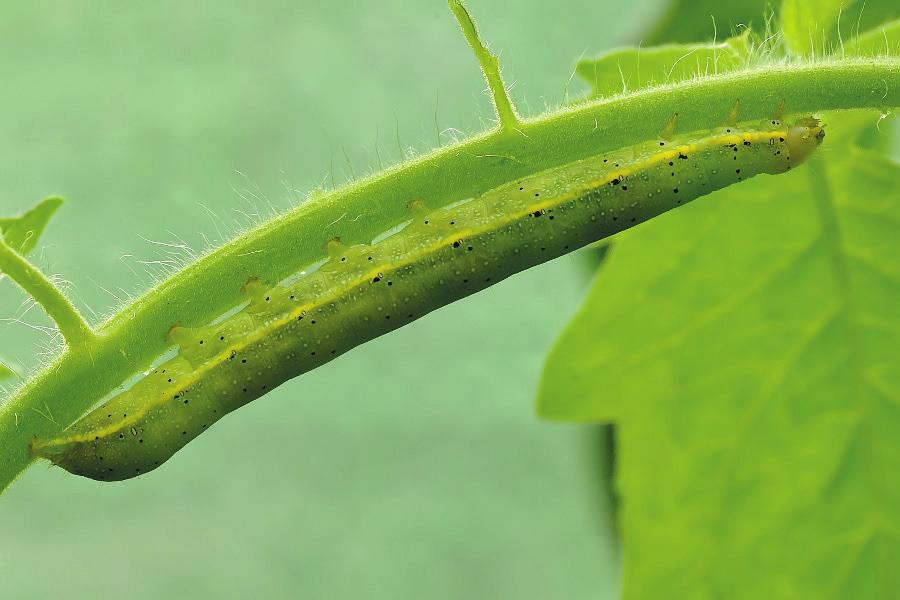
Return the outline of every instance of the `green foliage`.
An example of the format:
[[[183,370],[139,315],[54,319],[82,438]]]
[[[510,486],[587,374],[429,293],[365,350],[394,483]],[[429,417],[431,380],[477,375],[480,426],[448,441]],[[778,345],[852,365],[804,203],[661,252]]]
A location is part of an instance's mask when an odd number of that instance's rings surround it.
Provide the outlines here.
[[[895,20],[863,33],[853,41],[852,48],[856,54],[863,55],[895,55],[900,54],[900,20]]]
[[[51,197],[43,200],[33,208],[18,217],[8,218],[0,218],[0,231],[7,245],[22,255],[26,255],[33,250],[49,221],[62,204],[63,200],[57,197]]]
[[[593,511],[579,428],[546,426],[528,409],[545,352],[579,299],[578,262],[573,256],[529,272],[366,346],[281,388],[217,426],[216,432],[149,478],[105,487],[37,462],[0,497],[1,598],[74,599],[111,595],[125,588],[130,599],[252,597],[354,599],[511,597],[521,600],[604,598],[617,577],[606,561],[605,532]],[[176,243],[169,230],[198,252],[233,235],[235,209],[267,215],[265,200],[242,200],[249,188],[286,211],[325,178],[333,150],[335,182],[345,180],[344,145],[358,176],[378,167],[376,136],[386,165],[400,159],[396,141],[420,154],[435,143],[434,120],[464,137],[479,131],[492,114],[478,66],[444,4],[406,0],[389,4],[260,2],[244,3],[121,3],[103,8],[78,0],[71,4],[25,3],[7,6],[0,56],[5,88],[1,129],[5,176],[0,178],[0,216],[18,215],[48,192],[65,192],[67,200],[31,256],[70,283],[80,306],[90,306],[103,318],[154,283],[138,260],[160,260],[163,248],[141,239]],[[561,99],[571,65],[586,43],[604,45],[609,32],[633,31],[647,19],[633,13],[600,23],[610,0],[567,1],[567,14],[539,0],[517,1],[513,14],[493,0],[468,0],[474,17],[516,82],[517,97]],[[22,316],[23,295],[7,281],[0,283],[0,358],[22,374],[31,372],[49,335],[3,318],[44,325],[38,306]],[[220,216],[221,238],[200,202]],[[547,313],[543,290],[554,289],[554,311]],[[538,42],[527,32],[538,26],[547,33]],[[547,28],[538,17],[554,15],[556,27]],[[35,407],[58,421],[55,408]]]
[[[8,447],[0,457],[0,484],[7,485],[33,460],[27,447],[32,437],[52,438],[125,379],[145,369],[170,346],[164,334],[176,323],[191,326],[206,323],[242,301],[241,285],[250,277],[277,282],[322,258],[324,242],[336,233],[348,244],[365,242],[409,217],[409,200],[426,196],[435,208],[490,189],[503,182],[612,149],[654,139],[674,112],[679,112],[679,125],[685,131],[708,129],[721,122],[721,114],[740,97],[742,119],[766,119],[782,99],[800,114],[828,109],[900,104],[900,86],[889,89],[886,96],[882,81],[897,79],[900,66],[892,59],[872,62],[840,61],[756,70],[737,76],[711,77],[563,109],[518,125],[514,136],[497,130],[442,149],[320,197],[266,223],[229,242],[144,294],[104,324],[94,339],[65,354],[48,369],[29,380],[0,410],[0,437]],[[53,422],[31,408],[51,406]]]
[[[715,33],[721,39],[734,35],[741,26],[760,30],[765,18],[765,12],[771,4],[768,0],[742,0],[738,2],[724,2],[720,0],[672,0],[667,10],[644,40],[644,45],[649,45],[677,42],[682,43],[712,40]]]
[[[654,139],[676,111],[681,131],[702,130],[717,126],[737,98],[741,99],[741,119],[767,119],[782,100],[796,113],[849,108],[900,105],[900,86],[884,86],[884,81],[896,81],[900,67],[894,58],[871,61],[837,60],[782,65],[701,78],[557,110],[535,119],[516,121],[511,103],[504,118],[506,93],[495,61],[476,37],[474,23],[461,18],[463,29],[484,67],[499,112],[500,128],[402,164],[328,194],[317,196],[303,205],[249,231],[187,267],[125,307],[100,328],[96,337],[58,291],[55,297],[36,271],[8,256],[8,264],[17,264],[21,274],[16,281],[34,280],[40,285],[23,285],[48,310],[70,342],[69,350],[45,371],[30,379],[0,410],[0,436],[7,448],[0,456],[0,485],[7,486],[31,461],[27,443],[34,436],[51,438],[114,388],[148,366],[170,346],[165,334],[175,322],[187,326],[206,324],[242,301],[241,286],[250,276],[274,283],[323,258],[325,241],[337,234],[345,244],[364,243],[408,218],[410,201],[426,197],[430,208],[441,207],[521,177],[602,152]],[[450,2],[459,18],[462,4]],[[54,416],[46,419],[44,409]]]
[[[16,376],[16,374],[11,368],[6,365],[0,360],[0,380],[11,378]]]
[[[836,50],[842,40],[848,40],[864,32],[878,28],[886,21],[900,17],[900,5],[894,0],[744,0],[737,2],[724,2],[720,0],[673,0],[665,14],[658,20],[643,41],[643,46],[676,42],[683,43],[727,38],[748,29],[758,32],[763,32],[771,21],[772,11],[777,11],[783,33],[791,48],[800,54],[820,54]]]
[[[761,61],[762,69],[744,70],[751,52],[746,34],[720,43],[687,44],[712,38],[714,15],[719,39],[736,32],[736,23],[765,23],[763,2],[677,1],[651,39],[683,44],[620,50],[578,66],[599,97],[628,92],[521,122],[507,99],[496,58],[481,44],[459,1],[450,1],[487,75],[502,128],[445,148],[316,199],[233,240],[127,306],[100,329],[98,340],[78,335],[79,316],[36,272],[16,260],[31,249],[56,207],[51,203],[18,219],[0,220],[18,281],[64,326],[68,314],[77,344],[29,382],[0,411],[0,488],[7,486],[31,461],[26,447],[33,434],[52,436],[166,349],[165,331],[175,322],[201,325],[241,300],[240,285],[251,275],[275,281],[321,258],[324,240],[338,232],[345,243],[364,242],[408,217],[408,200],[425,196],[433,208],[558,164],[654,138],[676,111],[681,132],[721,125],[739,98],[741,120],[770,117],[782,101],[791,113],[824,112],[830,126],[822,159],[788,176],[748,182],[620,236],[579,315],[568,329],[549,360],[538,406],[547,418],[616,422],[618,465],[599,459],[597,471],[618,477],[627,597],[878,597],[893,592],[900,489],[892,483],[900,461],[896,443],[898,383],[897,269],[898,165],[885,160],[877,113],[827,113],[848,108],[891,109],[900,103],[897,59],[845,60],[843,55],[895,55],[898,29],[892,1],[824,3],[816,9],[787,0],[780,9],[790,49],[818,60]],[[0,379],[10,371],[0,363]]]
[[[27,255],[35,248],[39,239],[53,215],[63,203],[63,199],[56,197],[50,197],[43,200],[30,210],[17,217],[10,217],[0,218],[0,244],[4,243],[20,255]],[[15,372],[0,360],[0,380],[8,379],[16,376]],[[2,265],[0,265],[0,280],[4,276]]]
[[[626,48],[614,50],[592,59],[580,60],[575,71],[591,88],[591,97],[603,97],[660,84],[682,81],[702,75],[724,74],[747,64],[750,54],[749,31],[740,36],[731,38],[721,43],[671,44],[646,48]]]
[[[838,21],[831,30],[832,40],[850,40],[856,36],[862,36],[866,32],[880,29],[885,23],[900,18],[900,4],[892,0],[850,0],[849,2],[845,2]]]
[[[876,582],[875,573],[896,574],[888,559],[900,549],[890,532],[900,524],[900,487],[892,483],[900,464],[897,446],[900,328],[895,308],[900,286],[895,266],[900,244],[895,228],[900,216],[896,193],[900,167],[853,145],[847,130],[830,129],[831,156],[787,177],[763,179],[732,188],[620,237],[578,316],[567,329],[548,361],[540,395],[540,410],[545,417],[584,421],[613,421],[620,425],[618,490],[625,500],[622,515],[628,597],[657,597],[664,592],[680,595],[771,597],[777,588],[808,597],[844,597]]]
[[[892,0],[875,0],[866,2],[859,0],[821,0],[815,3],[804,0],[784,0],[781,5],[780,20],[785,41],[790,49],[798,55],[819,56],[831,54],[836,51],[867,54],[869,49],[882,54],[888,51],[884,46],[884,35],[880,33],[886,23],[900,16],[900,5]],[[872,37],[881,37],[881,44],[873,43]],[[844,48],[845,40],[852,40],[848,48]],[[897,26],[888,24],[889,28]]]
[[[4,234],[0,241],[0,271],[12,279],[41,306],[56,323],[59,330],[72,347],[72,353],[79,354],[90,351],[89,346],[93,340],[93,335],[88,325],[61,290],[37,268],[26,260],[22,252],[18,252],[14,247],[20,247],[25,253],[33,248],[49,220],[63,201],[58,198],[49,198],[22,216],[14,219],[5,219],[1,224]]]
[[[829,114],[825,151],[806,168],[780,178],[765,178],[731,187],[693,205],[618,236],[578,315],[569,325],[548,359],[538,398],[539,413],[550,419],[615,422],[618,431],[616,491],[621,497],[626,598],[683,597],[885,597],[900,584],[891,559],[900,549],[894,532],[900,523],[900,487],[891,482],[900,465],[900,450],[895,442],[900,422],[900,322],[895,308],[900,291],[897,183],[900,167],[875,149],[887,146],[878,114]],[[845,53],[880,54],[896,47],[894,23],[846,42]],[[782,8],[795,23],[785,25],[791,47],[805,53],[802,8],[786,2]],[[815,27],[832,32],[838,27],[824,7]]]
[[[807,0],[784,0],[781,7],[780,20],[784,37],[792,51],[798,54],[807,54],[814,55],[825,50],[833,28],[837,27],[838,17],[848,4],[853,4],[853,0],[848,3],[844,0],[820,0],[814,3]]]

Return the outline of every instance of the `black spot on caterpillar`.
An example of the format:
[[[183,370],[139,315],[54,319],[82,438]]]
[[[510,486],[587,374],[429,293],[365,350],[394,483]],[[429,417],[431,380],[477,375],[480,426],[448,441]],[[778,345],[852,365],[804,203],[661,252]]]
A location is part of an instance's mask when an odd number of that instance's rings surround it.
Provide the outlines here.
[[[343,247],[337,237],[325,242],[328,256],[318,269],[301,275],[290,285],[268,286],[253,278],[243,287],[250,304],[216,324],[194,329],[175,327],[168,334],[180,351],[129,388],[80,419],[58,438],[32,441],[32,452],[78,475],[106,481],[126,479],[153,470],[222,417],[293,377],[310,370],[359,345],[511,275],[608,236],[714,190],[761,173],[780,174],[807,159],[825,135],[815,119],[803,119],[794,124],[739,129],[735,127],[630,148],[617,155],[588,158],[497,187],[467,201],[437,210],[417,209],[405,227],[394,228],[367,245]]]

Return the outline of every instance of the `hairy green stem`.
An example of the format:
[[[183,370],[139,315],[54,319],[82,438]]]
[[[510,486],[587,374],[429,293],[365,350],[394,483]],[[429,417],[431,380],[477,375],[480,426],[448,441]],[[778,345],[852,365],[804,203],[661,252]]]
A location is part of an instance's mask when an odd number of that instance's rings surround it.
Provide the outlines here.
[[[61,291],[44,274],[8,245],[0,235],[0,271],[17,283],[36,301],[55,322],[60,332],[70,347],[83,346],[91,343],[94,335],[90,327],[75,307]]]
[[[883,109],[900,105],[900,61],[888,59],[777,66],[694,80],[562,109],[542,117],[517,123],[517,136],[494,130],[394,167],[309,202],[250,231],[204,257],[127,306],[101,328],[99,337],[68,351],[42,373],[31,379],[0,410],[0,489],[5,488],[32,461],[27,445],[34,434],[47,439],[57,434],[103,396],[148,365],[169,347],[164,333],[176,322],[187,326],[204,324],[242,301],[240,287],[252,276],[274,284],[323,256],[323,242],[338,235],[345,244],[366,243],[380,233],[409,218],[409,202],[422,199],[431,209],[483,192],[498,185],[555,166],[655,138],[675,111],[681,131],[703,130],[724,123],[736,99],[740,99],[741,120],[767,119],[783,101],[790,114],[860,108]]]
[[[448,0],[449,6],[457,20],[467,41],[471,47],[479,63],[492,95],[493,104],[496,111],[501,131],[512,132],[519,123],[519,118],[508,95],[508,91],[502,79],[498,57],[490,52],[483,43],[480,38],[476,25],[460,0]]]

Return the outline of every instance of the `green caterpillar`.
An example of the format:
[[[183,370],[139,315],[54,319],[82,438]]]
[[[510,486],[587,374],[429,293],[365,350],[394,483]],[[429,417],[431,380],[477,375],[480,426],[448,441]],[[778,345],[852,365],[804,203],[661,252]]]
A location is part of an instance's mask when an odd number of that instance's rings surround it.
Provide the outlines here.
[[[220,418],[292,378],[314,368],[359,345],[511,275],[601,239],[707,193],[760,173],[779,174],[803,162],[823,140],[824,132],[816,119],[806,118],[788,126],[772,120],[762,127],[730,128],[706,132],[674,142],[664,140],[558,167],[496,188],[450,207],[429,211],[421,200],[412,203],[412,220],[367,245],[343,247],[337,238],[327,243],[328,257],[319,267],[303,273],[291,284],[269,286],[253,279],[244,286],[250,301],[243,309],[213,325],[197,329],[173,328],[168,335],[180,351],[132,386],[80,419],[58,438],[32,441],[32,451],[73,473],[99,480],[123,480],[153,470]]]

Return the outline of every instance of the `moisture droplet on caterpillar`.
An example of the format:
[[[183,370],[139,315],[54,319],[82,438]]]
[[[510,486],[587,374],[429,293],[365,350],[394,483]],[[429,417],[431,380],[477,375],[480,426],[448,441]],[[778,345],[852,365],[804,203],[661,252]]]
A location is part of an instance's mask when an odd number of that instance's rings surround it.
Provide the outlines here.
[[[802,163],[822,141],[825,132],[816,119],[806,118],[789,125],[770,120],[760,127],[727,127],[679,139],[667,139],[572,163],[503,185],[448,207],[429,211],[422,199],[411,200],[411,221],[386,232],[367,245],[345,247],[337,236],[323,242],[323,262],[284,286],[274,286],[252,279],[243,287],[250,304],[214,325],[195,329],[173,328],[167,336],[179,349],[177,356],[159,365],[134,385],[76,422],[58,438],[32,441],[33,452],[76,474],[104,481],[127,479],[154,469],[223,416],[283,383],[357,346],[520,271],[589,244],[715,190],[761,173],[780,174]]]

